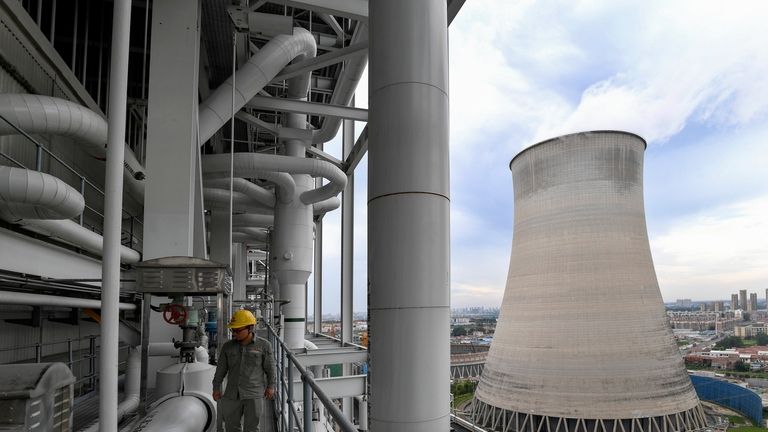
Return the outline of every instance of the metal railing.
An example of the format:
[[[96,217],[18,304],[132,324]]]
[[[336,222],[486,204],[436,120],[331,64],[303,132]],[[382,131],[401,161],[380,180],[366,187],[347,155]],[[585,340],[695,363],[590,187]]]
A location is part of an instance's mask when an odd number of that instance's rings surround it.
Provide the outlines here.
[[[49,158],[57,162],[75,176],[79,178],[79,192],[85,200],[86,194],[86,186],[90,187],[103,199],[105,195],[104,191],[81,174],[74,168],[60,158],[22,129],[8,120],[4,116],[0,115],[0,119],[11,126],[21,135],[31,142],[36,146],[35,162],[35,166],[34,170],[42,172],[43,164],[43,155],[46,154]],[[137,236],[135,232],[139,225],[143,226],[142,221],[138,217],[123,209],[124,218],[129,220],[128,230],[121,227],[121,231],[122,245],[133,248],[134,246],[133,242],[136,241],[136,246],[140,248],[143,242],[142,238]],[[0,151],[1,156],[20,168],[31,169],[12,157]],[[104,215],[86,204],[84,209],[94,214],[100,218],[103,226]],[[81,226],[85,226],[83,216],[85,211],[77,217],[77,221]],[[96,233],[101,233],[97,226],[87,227]]]
[[[277,362],[278,389],[276,389],[275,395],[278,417],[278,430],[282,432],[293,432],[297,427],[300,432],[311,432],[313,396],[316,396],[319,401],[325,408],[342,432],[358,432],[357,428],[344,415],[337,405],[327,396],[323,392],[320,387],[315,381],[312,374],[302,367],[292,352],[279,337],[271,326],[267,326],[268,330],[268,338],[272,345]],[[303,421],[299,416],[296,408],[293,385],[294,377],[294,370],[299,373],[303,384]]]

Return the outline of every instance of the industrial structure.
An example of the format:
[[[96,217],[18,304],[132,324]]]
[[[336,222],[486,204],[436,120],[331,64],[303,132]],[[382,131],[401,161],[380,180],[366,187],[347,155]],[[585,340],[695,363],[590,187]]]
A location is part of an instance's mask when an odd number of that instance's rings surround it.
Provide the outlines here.
[[[644,139],[624,132],[598,131],[563,136],[534,145],[518,154],[510,163],[514,186],[514,233],[508,278],[497,328],[475,396],[473,411],[475,422],[488,429],[506,431],[588,432],[607,431],[678,431],[705,428],[706,419],[668,325],[652,261],[646,229],[642,184]]]
[[[27,429],[40,417],[61,429],[213,431],[218,427],[211,383],[216,351],[228,336],[224,325],[233,308],[246,307],[258,313],[261,334],[274,344],[280,385],[266,422],[268,428],[311,430],[440,431],[449,429],[449,194],[447,29],[464,0],[329,1],[325,0],[166,0],[158,1],[0,0],[0,317],[0,377],[24,372],[10,363],[66,364],[68,368],[40,367],[54,378],[30,384],[35,392],[9,392],[20,400],[0,399],[0,407],[28,407],[11,411],[0,409],[3,423]],[[352,343],[352,292],[353,200],[355,168],[368,155],[368,243],[369,351]],[[314,299],[322,299],[322,217],[333,210],[342,213],[342,287],[324,287],[341,291],[342,330],[340,340],[320,336],[321,301],[308,312],[306,286],[314,276]],[[369,66],[369,109],[354,107],[355,90]],[[79,423],[78,409],[88,403],[98,405],[98,423]],[[344,148],[340,158],[324,152],[324,144],[341,133]],[[323,376],[329,364],[343,364],[343,375],[330,379]],[[45,395],[66,399],[66,403],[39,403]],[[315,315],[314,328],[307,332],[307,315]],[[356,373],[369,363],[370,374]],[[355,122],[368,122],[356,132]]]

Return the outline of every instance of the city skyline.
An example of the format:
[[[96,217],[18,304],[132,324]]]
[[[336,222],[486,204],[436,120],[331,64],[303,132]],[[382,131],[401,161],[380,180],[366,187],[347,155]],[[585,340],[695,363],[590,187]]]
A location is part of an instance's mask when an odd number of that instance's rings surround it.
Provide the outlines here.
[[[514,2],[479,0],[466,3],[449,29],[451,100],[451,306],[499,305],[503,295],[512,241],[512,182],[507,163],[522,149],[541,140],[570,132],[599,129],[620,129],[639,134],[647,140],[644,187],[648,233],[661,293],[667,303],[679,298],[715,298],[743,288],[761,293],[768,285],[768,218],[768,122],[768,56],[764,48],[768,41],[763,22],[768,16],[768,2],[742,2],[724,9],[719,2],[610,2]],[[367,199],[366,158],[355,177],[355,310],[363,310],[366,303],[366,229]],[[338,242],[324,241],[324,303],[328,309],[338,304]],[[327,239],[339,237],[339,211],[325,216],[324,233]],[[363,77],[355,104],[367,108],[367,77]],[[339,139],[325,147],[327,152],[340,155]]]

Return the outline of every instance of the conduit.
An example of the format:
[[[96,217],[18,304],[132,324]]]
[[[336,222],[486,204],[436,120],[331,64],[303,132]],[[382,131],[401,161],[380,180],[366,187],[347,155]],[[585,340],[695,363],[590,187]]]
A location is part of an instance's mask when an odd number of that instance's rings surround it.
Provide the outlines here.
[[[88,299],[69,297],[35,294],[16,292],[0,291],[0,304],[13,305],[40,306],[50,306],[72,308],[78,308],[101,309],[101,301]],[[119,303],[119,310],[136,310],[137,306],[131,303]]]
[[[51,175],[36,171],[6,166],[0,166],[0,218],[13,222],[20,219],[67,219],[75,217],[82,213],[85,205],[83,196],[73,188],[61,180]]]
[[[269,42],[257,52],[241,67],[235,72],[234,112],[238,111],[278,74],[286,65],[299,56],[313,53],[316,49],[315,41],[310,32],[298,27],[293,29],[293,35],[278,35]],[[232,76],[226,82],[221,85],[199,106],[199,123],[200,145],[202,145],[231,118],[233,109]]]
[[[14,125],[28,134],[56,135],[72,138],[85,146],[84,151],[101,160],[106,157],[107,129],[107,121],[100,115],[78,104],[60,98],[29,94],[0,94],[0,114]],[[129,189],[143,200],[144,192],[144,183],[139,180],[144,178],[145,171],[129,147],[124,144],[124,180]],[[0,135],[15,135],[20,133],[5,121],[0,121]]]
[[[323,177],[330,182],[318,188],[303,192],[299,197],[304,204],[313,204],[338,195],[346,184],[346,174],[340,169],[331,163],[323,160],[276,155],[249,153],[235,153],[233,177],[250,178],[259,177],[259,173],[267,171],[294,174],[305,174],[314,177]],[[207,155],[202,158],[203,164],[202,168],[204,176],[229,176],[230,164],[230,156],[225,154]],[[284,194],[278,194],[278,198],[283,198]]]

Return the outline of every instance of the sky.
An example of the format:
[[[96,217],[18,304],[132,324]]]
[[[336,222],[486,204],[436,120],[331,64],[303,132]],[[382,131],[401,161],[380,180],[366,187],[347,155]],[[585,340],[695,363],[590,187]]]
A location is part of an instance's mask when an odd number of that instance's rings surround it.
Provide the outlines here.
[[[501,306],[512,243],[513,215],[512,179],[507,164],[519,151],[539,141],[567,133],[600,129],[623,130],[643,136],[649,144],[645,155],[644,186],[647,227],[660,289],[665,302],[684,297],[701,300],[727,299],[741,288],[763,296],[768,285],[768,24],[768,2],[760,0],[731,2],[713,1],[468,0],[449,28],[450,65],[451,253],[451,307]],[[366,310],[366,159],[355,173],[355,240],[354,311]],[[326,215],[324,224],[323,313],[339,313],[339,210]],[[357,106],[367,107],[365,78],[356,98]],[[331,154],[341,155],[339,138],[325,147]]]

